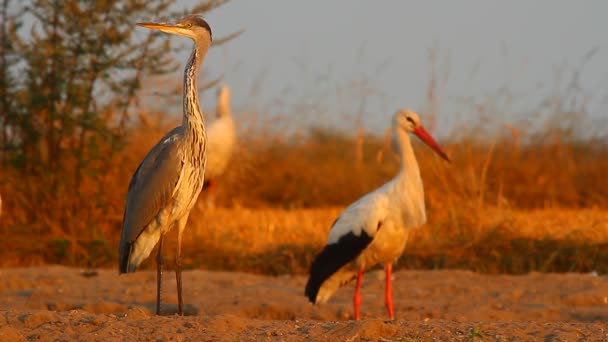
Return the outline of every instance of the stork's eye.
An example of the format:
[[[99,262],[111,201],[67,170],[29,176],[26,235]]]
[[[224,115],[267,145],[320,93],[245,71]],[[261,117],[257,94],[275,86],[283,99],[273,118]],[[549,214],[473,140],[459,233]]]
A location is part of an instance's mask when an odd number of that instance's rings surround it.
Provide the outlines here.
[[[411,117],[407,117],[406,120],[412,124],[414,126],[415,126],[415,122],[414,121]]]
[[[188,23],[184,26],[187,28],[191,28],[192,27],[192,23]]]

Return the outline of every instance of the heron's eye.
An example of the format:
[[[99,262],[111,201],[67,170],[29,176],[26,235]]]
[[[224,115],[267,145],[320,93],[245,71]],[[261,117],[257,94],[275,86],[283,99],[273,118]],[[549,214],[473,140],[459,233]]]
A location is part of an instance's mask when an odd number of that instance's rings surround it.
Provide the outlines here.
[[[192,27],[192,23],[188,23],[184,26],[187,28],[191,28]]]

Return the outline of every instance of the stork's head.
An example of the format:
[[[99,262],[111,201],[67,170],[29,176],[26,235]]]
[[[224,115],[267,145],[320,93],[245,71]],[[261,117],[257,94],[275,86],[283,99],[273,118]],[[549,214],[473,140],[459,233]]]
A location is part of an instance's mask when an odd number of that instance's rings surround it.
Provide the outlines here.
[[[216,95],[217,95],[218,102],[220,102],[229,105],[230,101],[230,89],[228,85],[223,85],[218,88]]]
[[[159,23],[147,22],[137,23],[138,26],[147,27],[145,28],[156,29],[168,33],[188,37],[196,41],[203,40],[208,40],[208,42],[212,42],[212,33],[209,24],[201,17],[197,15],[190,15],[176,23]]]
[[[229,86],[224,84],[219,87],[216,94],[217,94],[217,97],[220,98],[229,99],[230,95],[230,90]]]
[[[394,114],[393,119],[393,128],[397,130],[402,130],[408,133],[413,133],[444,159],[449,162],[451,162],[449,158],[432,136],[430,135],[422,125],[419,117],[417,113],[408,109],[401,109]]]
[[[219,118],[227,116],[231,116],[230,109],[230,89],[228,85],[222,85],[217,91],[217,107],[216,114],[217,118]]]

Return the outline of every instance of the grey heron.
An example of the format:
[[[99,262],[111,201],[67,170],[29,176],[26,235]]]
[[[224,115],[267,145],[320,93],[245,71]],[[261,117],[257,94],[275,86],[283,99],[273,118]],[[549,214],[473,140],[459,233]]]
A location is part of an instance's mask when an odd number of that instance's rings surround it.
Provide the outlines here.
[[[411,110],[399,110],[393,115],[392,126],[394,147],[400,157],[401,165],[398,175],[380,187],[364,196],[345,209],[334,222],[330,231],[327,244],[312,263],[310,274],[304,293],[313,304],[324,303],[342,286],[356,278],[354,301],[354,317],[359,320],[361,299],[360,290],[363,273],[366,269],[380,263],[384,264],[386,273],[385,302],[389,318],[394,319],[392,295],[392,265],[402,253],[407,241],[409,230],[425,223],[426,217],[423,185],[417,161],[410,140],[409,133],[414,133],[444,159],[449,162],[449,158],[420,123],[419,116]]]
[[[212,34],[209,24],[198,15],[191,15],[176,23],[157,23],[149,22],[137,23],[138,26],[191,38],[194,42],[194,47],[184,70],[183,89],[183,123],[165,135],[147,154],[131,178],[125,208],[119,251],[119,274],[134,272],[139,264],[147,257],[158,242],[157,261],[157,282],[156,313],[160,315],[163,258],[162,253],[164,235],[176,224],[178,229],[175,262],[178,299],[178,314],[183,315],[181,264],[181,246],[182,234],[191,211],[203,186],[207,153],[207,141],[203,114],[200,109],[197,88],[197,74],[212,41]]]

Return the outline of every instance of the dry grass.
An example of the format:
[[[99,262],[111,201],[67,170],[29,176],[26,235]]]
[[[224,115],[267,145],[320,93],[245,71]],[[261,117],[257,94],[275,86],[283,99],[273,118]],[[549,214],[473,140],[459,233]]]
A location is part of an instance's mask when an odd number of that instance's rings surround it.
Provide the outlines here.
[[[554,137],[558,134],[552,131],[540,136],[513,138],[511,131],[501,131],[491,139],[464,138],[443,144],[453,160],[453,164],[445,163],[426,147],[415,141],[418,159],[425,183],[425,188],[430,205],[456,211],[481,209],[486,205],[502,208],[518,208],[525,209],[561,207],[575,208],[608,207],[608,180],[604,175],[608,170],[608,146],[601,140],[580,141],[561,135],[560,140]],[[219,203],[225,207],[242,207],[257,208],[276,207],[289,208],[339,206],[347,204],[391,178],[398,171],[398,161],[383,137],[365,136],[362,142],[354,136],[350,137],[325,129],[313,129],[308,135],[295,137],[270,137],[266,140],[251,142],[245,139],[246,151],[242,151],[238,159],[223,180],[224,185],[217,194]],[[524,145],[519,142],[524,138],[532,141]]]
[[[529,142],[523,145],[511,130],[488,141],[466,138],[443,143],[455,163],[446,164],[425,147],[417,146],[417,153],[425,184],[429,224],[411,234],[408,250],[400,265],[415,268],[459,267],[491,272],[525,272],[531,270],[574,271],[607,270],[608,216],[603,209],[608,208],[608,146],[593,141],[581,142],[569,139],[551,140],[552,130],[541,137],[528,137]],[[228,173],[218,181],[217,210],[204,210],[205,192],[201,196],[201,204],[191,216],[185,247],[190,267],[244,270],[276,274],[305,272],[312,258],[324,242],[330,225],[344,206],[391,178],[399,166],[384,136],[349,136],[326,129],[313,129],[306,135],[291,136],[250,134],[241,136],[242,147]],[[82,189],[91,189],[91,201],[74,211],[75,202],[56,196],[32,196],[38,189],[25,189],[17,174],[2,170],[3,216],[0,220],[0,231],[5,237],[0,244],[3,265],[29,265],[49,262],[85,266],[114,266],[127,183],[132,171],[152,144],[170,127],[171,123],[142,129],[132,136],[125,151],[116,156],[116,167],[102,174],[103,187],[96,183],[100,178],[85,179]]]
[[[425,226],[412,230],[406,251],[398,266],[412,268],[466,268],[484,272],[522,273],[534,270],[541,271],[608,271],[608,212],[596,209],[560,209],[508,210],[492,208],[479,213],[473,225],[461,221],[462,230],[454,230],[448,216],[436,212]],[[293,273],[305,273],[313,257],[323,246],[332,222],[343,208],[336,207],[323,209],[215,209],[197,210],[192,214],[190,229],[184,240],[185,255],[190,266],[214,269],[235,270],[274,274]],[[154,267],[153,260],[148,260],[144,267]],[[174,253],[175,244],[171,244],[169,253]]]
[[[197,245],[224,250],[228,253],[256,254],[270,250],[282,245],[311,245],[318,249],[323,247],[332,223],[343,208],[335,208],[286,210],[280,209],[216,209],[196,210],[191,216],[189,232],[184,241],[186,248],[193,248]],[[608,242],[608,211],[596,209],[559,209],[513,210],[509,211],[493,208],[479,213],[475,236],[465,235],[455,231],[445,231],[446,225],[445,218],[435,213],[428,224],[412,231],[409,242],[410,249],[434,249],[440,246],[452,246],[456,240],[467,240],[467,244],[473,244],[476,238],[485,236],[500,228],[505,235],[515,239],[520,238],[534,240],[540,240],[548,238],[565,241],[588,242],[599,244]]]

